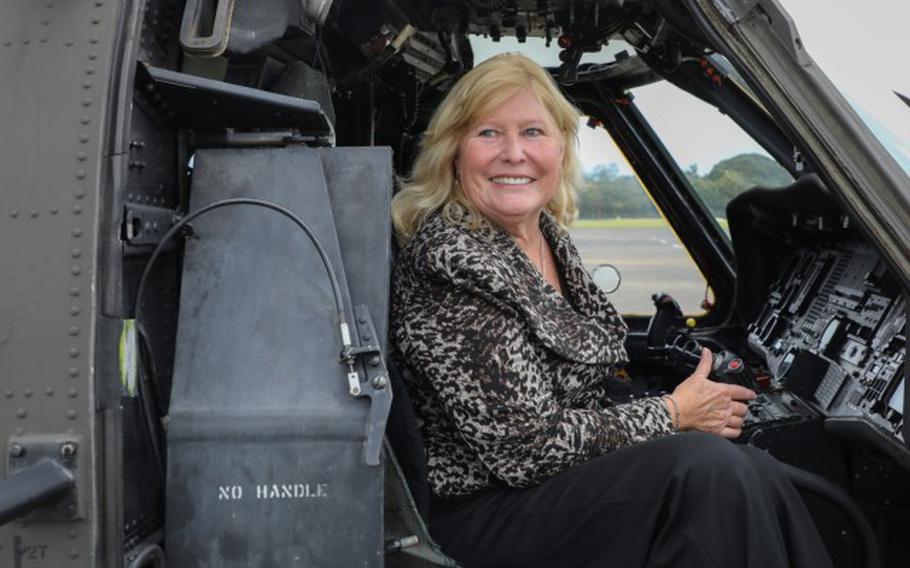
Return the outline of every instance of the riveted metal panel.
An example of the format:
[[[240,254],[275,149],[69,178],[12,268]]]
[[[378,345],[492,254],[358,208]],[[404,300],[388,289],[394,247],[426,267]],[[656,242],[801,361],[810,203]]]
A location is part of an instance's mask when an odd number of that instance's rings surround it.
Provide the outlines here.
[[[0,355],[0,435],[5,447],[8,440],[58,434],[83,439],[79,450],[86,466],[78,473],[79,517],[76,521],[15,523],[0,527],[0,566],[95,566],[98,562],[98,515],[97,434],[94,405],[95,373],[94,357],[97,314],[97,268],[98,214],[107,106],[119,6],[113,1],[44,2],[1,0],[0,5],[0,230]]]

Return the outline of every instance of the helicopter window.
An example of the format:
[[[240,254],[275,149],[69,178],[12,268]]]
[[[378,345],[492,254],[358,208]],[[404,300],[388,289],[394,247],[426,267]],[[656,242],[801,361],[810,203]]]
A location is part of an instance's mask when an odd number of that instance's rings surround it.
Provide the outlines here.
[[[721,226],[727,233],[726,205],[730,200],[744,191],[755,186],[780,187],[794,182],[792,176],[779,164],[752,138],[729,117],[710,105],[681,89],[662,81],[631,90],[636,105],[677,163],[696,192]]]
[[[661,290],[676,298],[685,314],[698,314],[704,311],[702,304],[710,291],[705,279],[672,229],[655,206],[623,155],[603,128],[592,129],[582,126],[579,132],[579,154],[584,170],[584,181],[578,195],[579,216],[569,230],[588,270],[593,272],[599,264],[609,264],[617,268],[621,276],[621,285],[609,295],[619,311],[628,315],[653,313],[652,294]]]
[[[514,37],[507,36],[495,41],[488,36],[470,35],[475,65],[495,55],[510,52],[520,52],[532,58],[539,64],[545,67],[558,67],[561,63],[559,56],[560,51],[556,46],[556,38],[551,38],[550,47],[544,38],[536,37],[528,37],[523,41],[519,41]],[[632,51],[631,46],[625,41],[618,39],[613,39],[608,44],[601,46],[599,51],[593,52],[585,52],[582,56],[580,63],[608,63],[614,61],[618,53]]]

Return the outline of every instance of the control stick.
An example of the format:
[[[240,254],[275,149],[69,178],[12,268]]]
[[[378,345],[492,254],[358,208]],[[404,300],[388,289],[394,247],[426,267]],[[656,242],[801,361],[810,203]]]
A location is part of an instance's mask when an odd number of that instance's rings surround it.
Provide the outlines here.
[[[685,319],[677,302],[669,294],[659,293],[652,296],[656,311],[648,326],[647,339],[648,351],[652,358],[663,361],[673,368],[682,372],[693,372],[700,359],[703,346],[685,331]],[[710,377],[715,381],[742,385],[754,390],[756,389],[755,374],[737,354],[726,350],[719,350],[713,353],[713,362]]]

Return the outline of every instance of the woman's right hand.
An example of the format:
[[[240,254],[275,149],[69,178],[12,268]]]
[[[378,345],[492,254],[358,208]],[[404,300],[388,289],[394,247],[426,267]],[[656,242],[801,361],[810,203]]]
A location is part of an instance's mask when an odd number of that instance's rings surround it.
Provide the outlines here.
[[[672,396],[679,408],[679,430],[695,430],[717,434],[727,438],[737,438],[741,433],[744,417],[749,409],[744,401],[753,400],[757,396],[755,392],[743,386],[716,382],[708,378],[713,362],[712,352],[706,348],[702,352],[701,358],[696,370],[673,390]]]

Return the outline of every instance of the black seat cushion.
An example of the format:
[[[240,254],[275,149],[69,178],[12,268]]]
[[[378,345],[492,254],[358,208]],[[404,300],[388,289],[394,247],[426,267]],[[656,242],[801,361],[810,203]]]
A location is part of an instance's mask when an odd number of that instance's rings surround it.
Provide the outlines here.
[[[416,415],[404,382],[395,365],[394,357],[390,357],[387,363],[393,392],[393,400],[386,428],[386,436],[400,466],[419,512],[426,522],[428,521],[430,498],[430,491],[427,470],[427,459],[422,437],[418,428]]]

